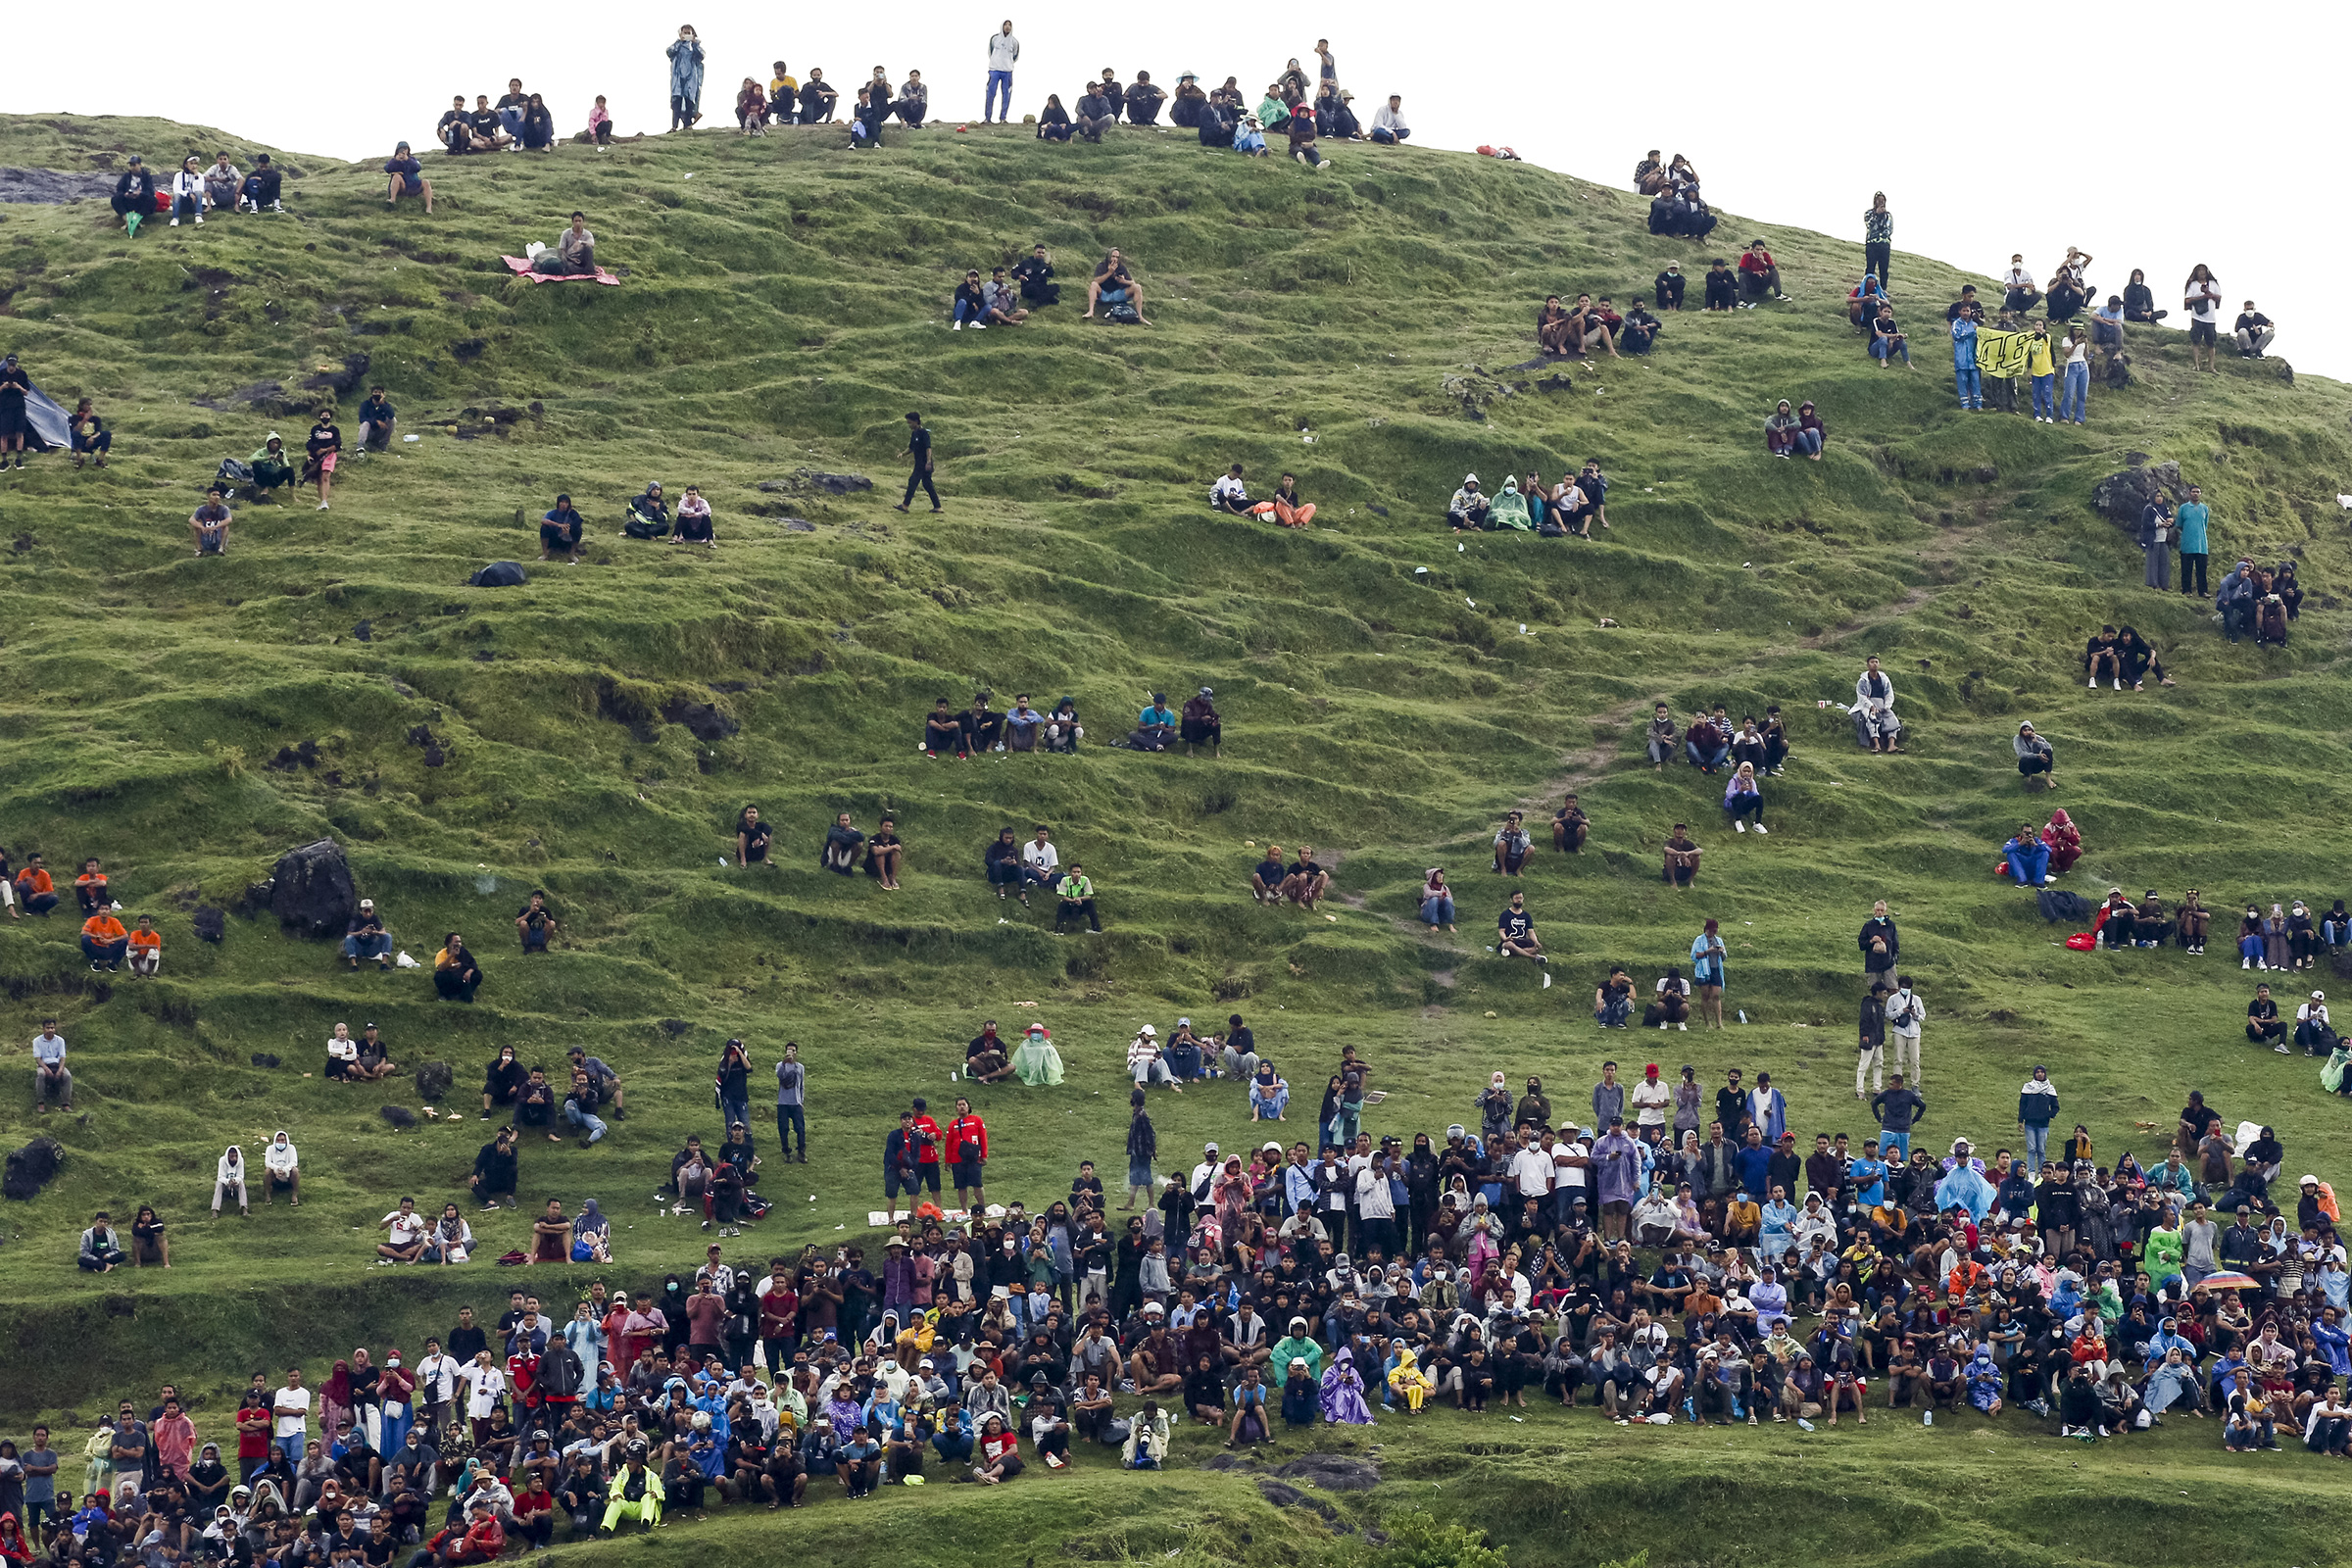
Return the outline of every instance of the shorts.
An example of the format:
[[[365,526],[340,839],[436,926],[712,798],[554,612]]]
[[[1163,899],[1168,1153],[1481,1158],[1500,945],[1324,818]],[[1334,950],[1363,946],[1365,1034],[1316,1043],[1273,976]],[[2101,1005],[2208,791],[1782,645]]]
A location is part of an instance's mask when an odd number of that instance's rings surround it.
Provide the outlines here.
[[[1144,1188],[1153,1185],[1153,1174],[1151,1161],[1147,1160],[1130,1161],[1128,1185],[1132,1187]]]
[[[1622,1200],[1608,1200],[1601,1203],[1601,1211],[1604,1215],[1621,1216],[1629,1215],[1632,1207],[1631,1201]]]
[[[1130,296],[1125,288],[1108,288],[1101,291],[1099,295],[1099,303],[1107,305],[1126,302]]]
[[[320,455],[316,461],[316,466],[321,473],[332,474],[337,467],[338,452],[330,450]]]
[[[937,1165],[923,1165],[908,1171],[894,1169],[886,1170],[885,1179],[886,1197],[895,1197],[902,1194],[918,1196],[927,1184],[929,1192],[936,1194],[940,1191],[939,1173]]]
[[[982,1186],[982,1162],[978,1160],[962,1160],[955,1165],[955,1184],[959,1188],[978,1188]]]
[[[2218,322],[2205,322],[2192,319],[2189,325],[2189,340],[2192,346],[2202,344],[2210,347],[2216,344],[2218,336]]]

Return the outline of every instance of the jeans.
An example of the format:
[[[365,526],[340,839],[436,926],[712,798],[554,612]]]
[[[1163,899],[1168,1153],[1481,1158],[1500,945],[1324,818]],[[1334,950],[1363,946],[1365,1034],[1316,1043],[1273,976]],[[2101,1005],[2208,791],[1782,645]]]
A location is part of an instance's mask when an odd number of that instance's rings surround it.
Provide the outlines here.
[[[1881,1135],[1881,1154],[1891,1166],[1899,1160],[1907,1163],[1909,1155],[1910,1134],[1908,1130],[1898,1131],[1883,1128]]]
[[[982,313],[980,307],[969,300],[958,298],[954,303],[954,323],[960,325],[967,321],[978,322],[982,321]],[[907,499],[911,500],[912,493],[910,489]]]
[[[346,957],[382,959],[389,956],[392,951],[392,940],[388,934],[377,936],[349,936],[344,940],[342,952]]]
[[[1961,408],[1965,410],[1981,410],[1983,405],[1982,374],[1974,365],[1965,368],[1955,367],[1955,380]]]
[[[1703,769],[1712,769],[1724,766],[1729,760],[1729,746],[1718,746],[1702,751],[1695,741],[1685,741],[1685,752],[1690,763]]]
[[[1383,145],[1398,145],[1410,136],[1409,130],[1403,129],[1392,130],[1376,127],[1369,132],[1372,143]]]
[[[794,1146],[787,1129],[798,1132],[798,1152],[805,1157],[807,1135],[804,1106],[800,1104],[779,1104],[776,1108],[776,1120],[779,1152],[789,1152]]]
[[[1421,906],[1421,916],[1424,922],[1431,925],[1453,924],[1455,919],[1455,904],[1450,897],[1442,895],[1423,899]]]
[[[1878,336],[1873,339],[1869,350],[1874,357],[1886,363],[1898,353],[1906,367],[1910,364],[1907,341],[1897,337]]]
[[[1631,999],[1628,995],[1614,997],[1602,1007],[1595,1010],[1594,1015],[1596,1023],[1603,1027],[1626,1027],[1630,1016]]]
[[[2032,1174],[2038,1174],[2045,1160],[2048,1126],[2028,1124],[2025,1128],[2029,1169]]]
[[[1823,450],[1823,431],[1816,429],[1800,429],[1795,435],[1796,449],[1809,456],[1816,456]]]
[[[722,1118],[722,1126],[731,1127],[739,1123],[749,1127],[749,1099],[738,1099],[721,1095],[718,1099],[718,1105]]]
[[[1012,75],[1010,71],[990,70],[987,74],[987,85],[984,100],[984,124],[992,115],[1000,113],[999,102],[1000,90],[1002,94],[1001,117],[1008,118],[1010,110]]]
[[[1889,242],[1865,242],[1865,259],[1866,270],[1875,274],[1883,287],[1888,286],[1889,280],[1891,247]]]
[[[301,1457],[305,1449],[306,1434],[300,1431],[287,1435],[278,1437],[272,1440],[284,1447],[289,1463],[298,1468],[301,1462]]]
[[[2053,394],[2054,373],[2032,376],[2032,395],[2034,414],[2037,418],[2053,417],[2055,413]]]
[[[607,1124],[592,1112],[582,1107],[576,1101],[566,1100],[563,1107],[564,1118],[574,1126],[585,1129],[591,1144],[600,1140],[607,1133]]]
[[[101,942],[85,935],[80,940],[81,949],[85,956],[94,964],[100,963],[119,964],[127,950],[127,939]]]
[[[2088,383],[2088,363],[2073,362],[2066,366],[2059,405],[2058,418],[2062,421],[2070,419],[2079,424],[2083,422]]]

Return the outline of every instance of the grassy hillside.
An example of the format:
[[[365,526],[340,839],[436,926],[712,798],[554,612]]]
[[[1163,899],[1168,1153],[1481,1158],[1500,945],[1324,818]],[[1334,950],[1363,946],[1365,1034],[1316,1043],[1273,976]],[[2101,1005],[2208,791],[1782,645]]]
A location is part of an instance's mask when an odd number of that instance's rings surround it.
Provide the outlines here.
[[[1131,1030],[1242,1010],[1306,1105],[1346,1043],[1379,1065],[1374,1131],[1442,1130],[1498,1066],[1579,1103],[1602,1056],[1773,1072],[1801,1130],[1849,1130],[1854,925],[1886,897],[1929,1004],[1927,1134],[2007,1140],[2018,1079],[2044,1060],[2103,1154],[2153,1148],[2186,1088],[2281,1133],[2291,1166],[2344,1176],[2352,1142],[2309,1063],[2242,1046],[2230,907],[2344,894],[2341,475],[2352,471],[2347,389],[2230,361],[2198,375],[2176,333],[2135,335],[2133,389],[2094,395],[2085,430],[1957,411],[1933,339],[1961,274],[1907,255],[1895,274],[1923,352],[1916,371],[1875,368],[1842,321],[1854,246],[1727,218],[1720,248],[1649,239],[1634,197],[1468,155],[1345,148],[1321,174],[1137,132],[1098,149],[1046,147],[1017,132],[928,130],[854,156],[828,131],[748,141],[719,135],[429,164],[437,211],[385,211],[376,172],[299,158],[283,215],[122,237],[101,204],[0,212],[5,339],[54,397],[93,396],[119,432],[114,466],[78,473],[54,456],[0,481],[13,548],[0,552],[0,841],[63,870],[95,854],[167,937],[164,978],[91,976],[63,918],[0,928],[6,1144],[28,1135],[26,1041],[58,1011],[82,1088],[60,1181],[6,1211],[0,1328],[26,1349],[0,1401],[12,1421],[173,1376],[219,1404],[259,1360],[422,1335],[515,1276],[368,1269],[366,1229],[405,1191],[431,1202],[461,1187],[483,1124],[392,1132],[376,1107],[418,1104],[413,1085],[342,1089],[316,1076],[331,1024],[380,1021],[398,1058],[456,1062],[462,1102],[501,1042],[547,1062],[579,1042],[624,1073],[632,1115],[598,1149],[526,1149],[522,1199],[600,1197],[631,1282],[688,1262],[705,1239],[649,1202],[686,1131],[715,1132],[708,1082],[720,1041],[804,1045],[815,1136],[744,1255],[861,1235],[889,1120],[910,1092],[940,1102],[981,1018],[1050,1024],[1071,1071],[1059,1092],[991,1091],[992,1197],[1058,1195],[1080,1156],[1117,1162]],[[2299,556],[2312,602],[2285,652],[2225,644],[2202,604],[2140,589],[2138,551],[2087,508],[2090,486],[2135,452],[2178,461],[2215,504],[2214,555]],[[330,949],[235,916],[218,948],[192,938],[191,910],[233,902],[286,847],[332,834],[409,953],[463,928],[490,973],[474,1007],[439,1004],[419,975],[344,974]],[[1690,270],[1760,233],[1781,259],[1789,306],[1671,320],[1653,359],[1572,368],[1569,390],[1536,391],[1530,320],[1545,292],[1636,294],[1670,257]],[[334,500],[242,508],[226,560],[191,560],[183,521],[219,461],[307,428],[311,378],[385,384],[417,441],[347,468]],[[2215,954],[2072,955],[1989,867],[2000,839],[2055,803],[2078,817],[2090,850],[2069,886],[2205,891]],[[1797,748],[1759,841],[1720,830],[1714,782],[1642,763],[1640,727],[1658,700],[1788,709]],[[1042,241],[1071,280],[1108,244],[1134,259],[1155,328],[1085,323],[1066,303],[1016,332],[948,332],[953,281]],[[1599,1037],[1587,999],[1610,961],[1654,975],[1714,914],[1731,938],[1732,1039]],[[1596,543],[1445,534],[1437,519],[1461,474],[1570,468],[1592,455],[1610,471],[1612,529]],[[1574,787],[1596,823],[1582,858],[1540,855],[1526,883],[1559,984],[1494,961],[1486,842],[1505,808],[1545,815]],[[1095,744],[1076,758],[915,756],[922,711],[980,689],[1076,699]],[[1109,931],[1076,938],[988,896],[977,857],[999,826],[1040,821],[1098,880]],[[1511,1441],[1447,1447],[1511,1513],[1514,1561],[1598,1562],[1642,1544],[1528,1485]],[[306,1205],[214,1226],[201,1217],[219,1146],[284,1126],[306,1152]],[[1780,1439],[1595,1432],[1582,1416],[1542,1439],[1672,1488],[1717,1444],[1769,1462]],[[176,1222],[172,1273],[80,1277],[69,1253],[91,1209],[145,1201]],[[1208,685],[1227,718],[1223,760],[1109,751],[1150,693]],[[905,893],[820,874],[813,847],[834,810],[896,812],[911,851]],[[652,477],[711,496],[721,543],[710,553],[616,538],[621,503]],[[183,131],[0,119],[0,164],[72,168],[97,148],[176,146]],[[1239,889],[1268,840],[1336,858],[1341,898],[1319,915],[1255,908]],[[498,265],[579,207],[623,287],[524,284]],[[2159,644],[2178,689],[2088,694],[2076,665],[2086,630],[2120,618]],[[1299,535],[1207,513],[1206,483],[1233,460],[1263,489],[1288,466],[1323,513]],[[1899,681],[1909,756],[1862,757],[1836,712],[1869,652]],[[1153,1099],[1165,1158],[1249,1135],[1237,1092]],[[2029,1561],[2002,1513],[1957,1503],[1913,1560]],[[937,428],[945,515],[894,514],[907,409]],[[1767,460],[1759,426],[1778,397],[1815,399],[1834,435],[1821,465]],[[2234,1520],[2281,1516],[2225,1488],[2200,1434],[2166,1433],[2147,1450]],[[534,520],[561,489],[592,519],[585,564],[538,567]],[[2027,716],[2059,747],[2059,793],[2023,798],[2007,740]],[[1431,940],[1410,915],[1427,865],[1447,864],[1463,893],[1460,937]],[[530,887],[548,888],[565,926],[557,953],[522,962],[509,924]],[[781,824],[774,870],[719,865],[744,802]],[[1656,847],[1681,818],[1709,850],[1696,892],[1660,889]],[[2120,1550],[2104,1520],[2047,1490],[2056,1551]],[[1169,1511],[1254,1492],[1205,1476],[1165,1482]],[[468,589],[472,568],[508,557],[532,566],[524,589]],[[712,703],[735,730],[709,742],[662,715]],[[872,492],[813,491],[801,469],[872,475]],[[1879,1430],[1838,1443],[1867,1487]]]

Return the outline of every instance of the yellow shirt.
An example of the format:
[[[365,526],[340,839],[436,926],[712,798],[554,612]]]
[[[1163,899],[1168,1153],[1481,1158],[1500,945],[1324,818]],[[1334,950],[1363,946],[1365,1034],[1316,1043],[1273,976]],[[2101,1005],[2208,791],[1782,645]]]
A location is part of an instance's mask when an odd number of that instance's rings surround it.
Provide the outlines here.
[[[2040,376],[2054,373],[2051,344],[2046,335],[2031,338],[2028,345],[2028,369],[2031,376]]]
[[[768,96],[772,102],[786,92],[797,94],[798,84],[795,78],[787,74],[772,78],[769,84]]]

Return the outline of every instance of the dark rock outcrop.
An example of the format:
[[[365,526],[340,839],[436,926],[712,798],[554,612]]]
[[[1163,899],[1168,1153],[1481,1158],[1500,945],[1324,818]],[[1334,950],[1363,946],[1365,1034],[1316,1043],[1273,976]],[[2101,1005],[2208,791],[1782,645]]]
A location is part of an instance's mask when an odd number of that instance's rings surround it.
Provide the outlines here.
[[[55,1178],[64,1161],[65,1150],[53,1139],[42,1135],[6,1155],[4,1178],[0,1178],[0,1196],[19,1201],[29,1200],[49,1182]]]
[[[342,937],[357,906],[358,895],[342,847],[331,839],[321,839],[281,856],[271,874],[269,909],[285,927],[310,938]]]

